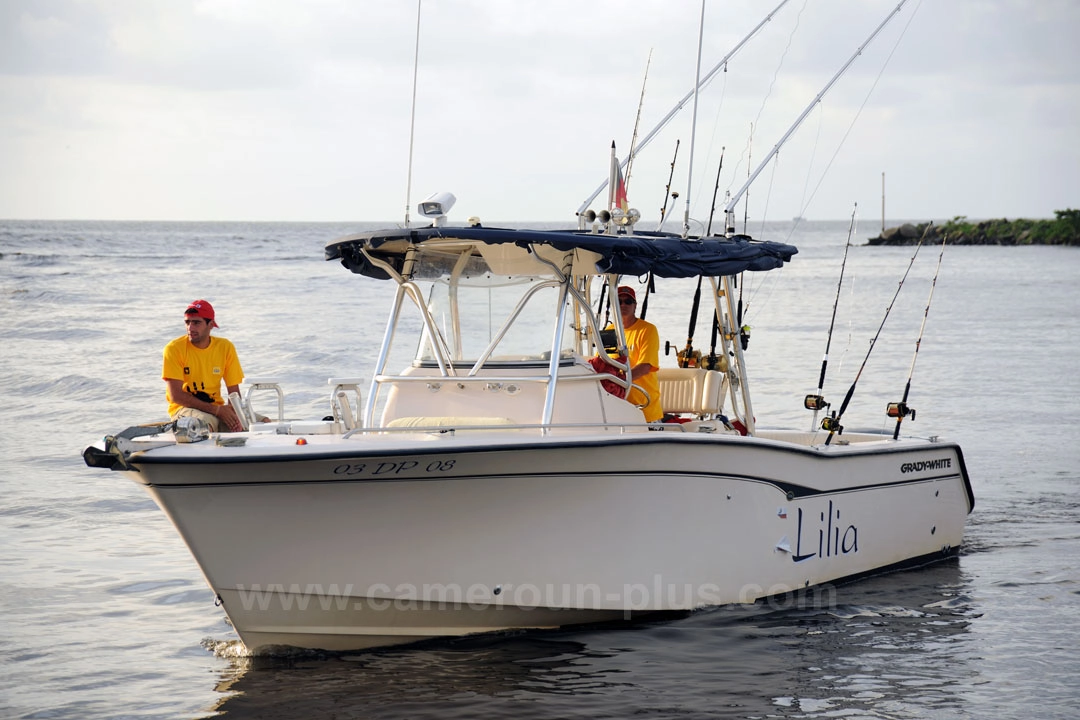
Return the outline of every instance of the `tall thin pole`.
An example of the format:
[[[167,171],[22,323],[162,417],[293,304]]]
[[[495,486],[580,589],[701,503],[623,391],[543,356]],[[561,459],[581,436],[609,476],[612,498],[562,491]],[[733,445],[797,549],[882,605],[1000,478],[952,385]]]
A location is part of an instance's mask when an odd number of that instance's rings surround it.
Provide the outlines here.
[[[688,168],[688,172],[683,223],[683,238],[688,237],[690,226],[689,226],[694,153],[696,136],[696,128],[698,109],[698,102],[700,86],[701,60],[703,44],[703,30],[705,11],[705,0],[702,0],[699,27],[699,38],[695,76],[693,112]]]
[[[614,205],[617,190],[616,185],[616,177],[618,170],[618,161],[616,155],[616,144],[614,139],[611,144],[611,149],[609,167],[609,188],[607,209],[611,210]]]
[[[412,93],[412,104],[410,122],[410,133],[405,212],[405,228],[409,227],[410,220],[411,188],[415,126],[418,67],[418,58],[420,34],[421,0],[417,0],[417,12],[416,33],[414,53],[414,71]]]
[[[885,174],[886,173],[882,172],[882,194],[881,217],[881,229],[883,235],[885,231]]]

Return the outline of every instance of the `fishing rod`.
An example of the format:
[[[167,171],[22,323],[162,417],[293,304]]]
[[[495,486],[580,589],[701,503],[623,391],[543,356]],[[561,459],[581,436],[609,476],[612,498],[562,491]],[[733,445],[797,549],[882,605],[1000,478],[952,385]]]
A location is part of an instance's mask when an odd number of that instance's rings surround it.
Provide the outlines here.
[[[637,142],[638,132],[645,93],[649,69],[651,62],[652,48],[650,50],[647,60],[639,102],[630,147],[630,155],[626,162],[625,183],[626,187],[629,187],[630,178],[632,167],[632,162]]]
[[[736,323],[739,329],[739,338],[740,344],[743,350],[747,350],[750,337],[750,333],[751,327],[743,322],[744,312],[744,284],[743,279],[746,273],[741,273],[736,276],[732,276],[732,281],[738,290],[738,297],[736,305]],[[749,301],[745,305],[745,310],[748,311],[749,305]]]
[[[709,219],[706,230],[706,237],[711,233],[711,228],[714,217],[716,205],[716,199],[718,191],[726,146],[722,146],[721,153],[714,189],[710,211]]]
[[[679,148],[681,140],[677,139],[673,156],[670,167],[669,178],[665,189],[664,202],[660,212],[660,221],[657,228],[657,231],[661,230],[665,221],[668,204],[669,199],[677,199],[678,193],[672,193],[671,186]]]
[[[693,340],[696,330],[701,296],[702,278],[699,274],[697,285],[693,299],[688,329],[688,337],[685,348],[676,354],[678,365],[684,368],[701,366],[701,351],[694,353]],[[722,168],[725,148],[723,146],[715,183],[709,220],[706,231],[706,237],[711,232],[711,228]],[[715,349],[717,334],[716,318],[714,317],[710,362],[714,367],[716,362]]]
[[[716,351],[716,347],[720,328],[719,319],[714,309],[711,336],[711,343],[710,352],[704,363],[705,368],[711,370],[716,370],[727,371],[727,359],[725,355],[717,356]]]
[[[696,289],[693,298],[688,330],[688,337],[685,348],[680,352],[677,353],[677,363],[681,368],[700,367],[701,353],[693,350],[693,338],[695,334],[698,317],[701,296],[702,276],[699,275]]]
[[[725,209],[727,220],[726,225],[729,229],[734,227],[734,208],[749,187],[772,159],[779,151],[781,147],[799,127],[803,121],[837,81],[863,52],[880,32],[902,8],[908,0],[902,0],[897,6],[863,43],[808,105],[793,124],[761,162],[740,189],[734,195]]]
[[[752,154],[752,148],[754,129],[753,122],[750,125],[750,133],[748,139],[747,153],[748,173],[748,177],[750,177],[750,165]],[[746,200],[744,203],[744,210],[743,233],[747,234],[749,199],[749,189],[748,187],[745,194]]]
[[[804,398],[804,407],[814,411],[811,427],[812,432],[817,426],[818,412],[829,407],[822,394],[837,311],[847,259],[854,227],[857,208],[857,202],[853,210],[843,257],[827,338],[827,343],[821,366],[816,394],[808,395]]]
[[[640,317],[640,319],[645,319],[648,309],[649,296],[655,292],[655,279],[652,271],[650,271],[647,278],[646,284],[645,297],[642,306]]]
[[[887,416],[896,418],[896,424],[893,435],[894,440],[898,439],[903,419],[910,414],[913,421],[915,417],[915,410],[907,405],[912,378],[926,323],[941,265],[943,254],[948,235],[945,235],[943,239],[925,310],[915,348],[909,373],[905,387],[902,400],[897,403],[889,403],[887,407]]]
[[[890,303],[886,309],[883,319],[875,335],[871,340],[869,348],[860,368],[838,411],[823,419],[821,427],[829,432],[825,442],[826,446],[830,444],[834,434],[842,434],[843,428],[840,421],[849,404],[862,373],[879,336],[900,292],[914,262],[933,223],[929,222],[926,227],[920,239]]]
[[[730,51],[698,81],[696,87],[684,95],[676,104],[646,136],[623,162],[624,166],[641,152],[700,89],[704,89],[719,71],[726,68],[729,61],[756,35],[790,0],[782,0],[779,4],[761,21]],[[606,179],[586,199],[576,211],[580,216],[607,185]]]

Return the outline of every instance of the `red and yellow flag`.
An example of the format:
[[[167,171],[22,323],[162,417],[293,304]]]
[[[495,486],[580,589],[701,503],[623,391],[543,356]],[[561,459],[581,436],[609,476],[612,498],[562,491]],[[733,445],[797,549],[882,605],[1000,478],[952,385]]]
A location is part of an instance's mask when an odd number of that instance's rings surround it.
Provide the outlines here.
[[[621,168],[616,159],[616,183],[612,209],[618,207],[625,213],[629,208],[625,183]]]

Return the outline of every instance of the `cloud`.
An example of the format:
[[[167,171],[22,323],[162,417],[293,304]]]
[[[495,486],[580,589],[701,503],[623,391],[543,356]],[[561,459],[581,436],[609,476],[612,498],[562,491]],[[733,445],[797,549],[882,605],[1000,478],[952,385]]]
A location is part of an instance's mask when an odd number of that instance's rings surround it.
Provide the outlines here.
[[[4,0],[0,10],[0,216],[232,219],[394,219],[404,204],[408,167],[416,9],[414,3],[268,0]],[[692,127],[688,106],[635,163],[630,196],[651,217],[660,207],[677,139],[680,147],[674,186],[692,187],[695,214],[706,216],[721,148],[726,147],[721,189],[737,189],[805,107],[813,110],[754,186],[751,215],[846,217],[853,199],[875,204],[882,172],[888,173],[896,211],[906,217],[1002,214],[1046,216],[1080,190],[1074,120],[1080,107],[1080,61],[1071,34],[1080,24],[1080,5],[1062,0],[1039,2],[960,0],[944,3],[910,0],[818,105],[814,97],[896,4],[895,0],[792,0],[700,95],[693,181],[686,178]],[[692,87],[700,5],[689,1],[429,0],[423,3],[412,174],[412,200],[441,188],[459,194],[458,209],[490,219],[566,219],[603,177],[612,139],[623,156],[629,147],[648,61],[639,132],[647,132]],[[701,66],[707,70],[734,46],[776,3],[708,1]],[[1007,173],[1010,179],[987,191],[986,180]]]

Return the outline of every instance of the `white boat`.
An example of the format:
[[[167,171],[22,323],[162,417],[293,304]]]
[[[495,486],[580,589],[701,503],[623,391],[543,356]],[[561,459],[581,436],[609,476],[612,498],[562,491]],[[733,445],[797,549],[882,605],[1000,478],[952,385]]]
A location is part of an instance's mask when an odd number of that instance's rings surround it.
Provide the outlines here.
[[[250,426],[242,433],[214,434],[190,420],[130,428],[83,452],[88,465],[122,471],[146,489],[173,522],[248,650],[262,654],[281,646],[351,650],[506,629],[555,627],[750,601],[954,556],[974,500],[960,447],[936,438],[898,435],[907,406],[898,402],[896,434],[844,433],[836,414],[815,430],[763,430],[756,426],[732,283],[741,272],[778,269],[798,251],[789,245],[734,235],[730,218],[724,236],[695,236],[635,230],[636,211],[582,212],[577,229],[546,231],[446,225],[450,195],[439,195],[420,205],[433,224],[351,235],[328,243],[325,257],[396,288],[385,334],[364,396],[357,378],[333,378],[328,419],[286,420],[283,389],[274,380],[248,378],[246,397],[231,400]],[[617,294],[620,277],[701,278],[718,333],[718,351],[707,357],[683,352],[684,365],[659,370],[660,402],[671,422],[647,423],[640,408],[624,399],[627,364]],[[252,393],[277,392],[277,422],[254,423]],[[416,347],[415,360],[392,367],[391,348]],[[725,208],[727,217],[764,162]],[[619,168],[614,162],[609,175],[609,208]],[[824,409],[821,396],[807,396],[807,408]]]
[[[151,495],[176,526],[243,642],[252,653],[271,652],[278,646],[347,650],[511,628],[541,628],[743,602],[956,555],[974,500],[959,446],[933,438],[759,429],[755,426],[746,367],[728,286],[736,273],[779,267],[797,251],[789,245],[732,237],[685,238],[665,233],[639,233],[611,222],[594,230],[540,231],[438,226],[356,234],[328,243],[325,256],[368,278],[382,278],[397,288],[384,340],[362,405],[356,379],[333,379],[332,420],[254,422],[246,432],[217,435],[171,424],[131,428],[86,451],[87,464],[123,471]],[[601,382],[625,382],[593,370],[607,313],[621,332],[615,287],[621,277],[651,271],[666,278],[703,275],[721,331],[720,369],[662,368],[660,376],[663,409],[684,422],[646,423],[639,408],[605,390]],[[416,360],[402,368],[386,366],[393,343],[416,342]],[[275,387],[272,381],[248,380],[247,403],[233,399],[250,420],[251,392]]]

